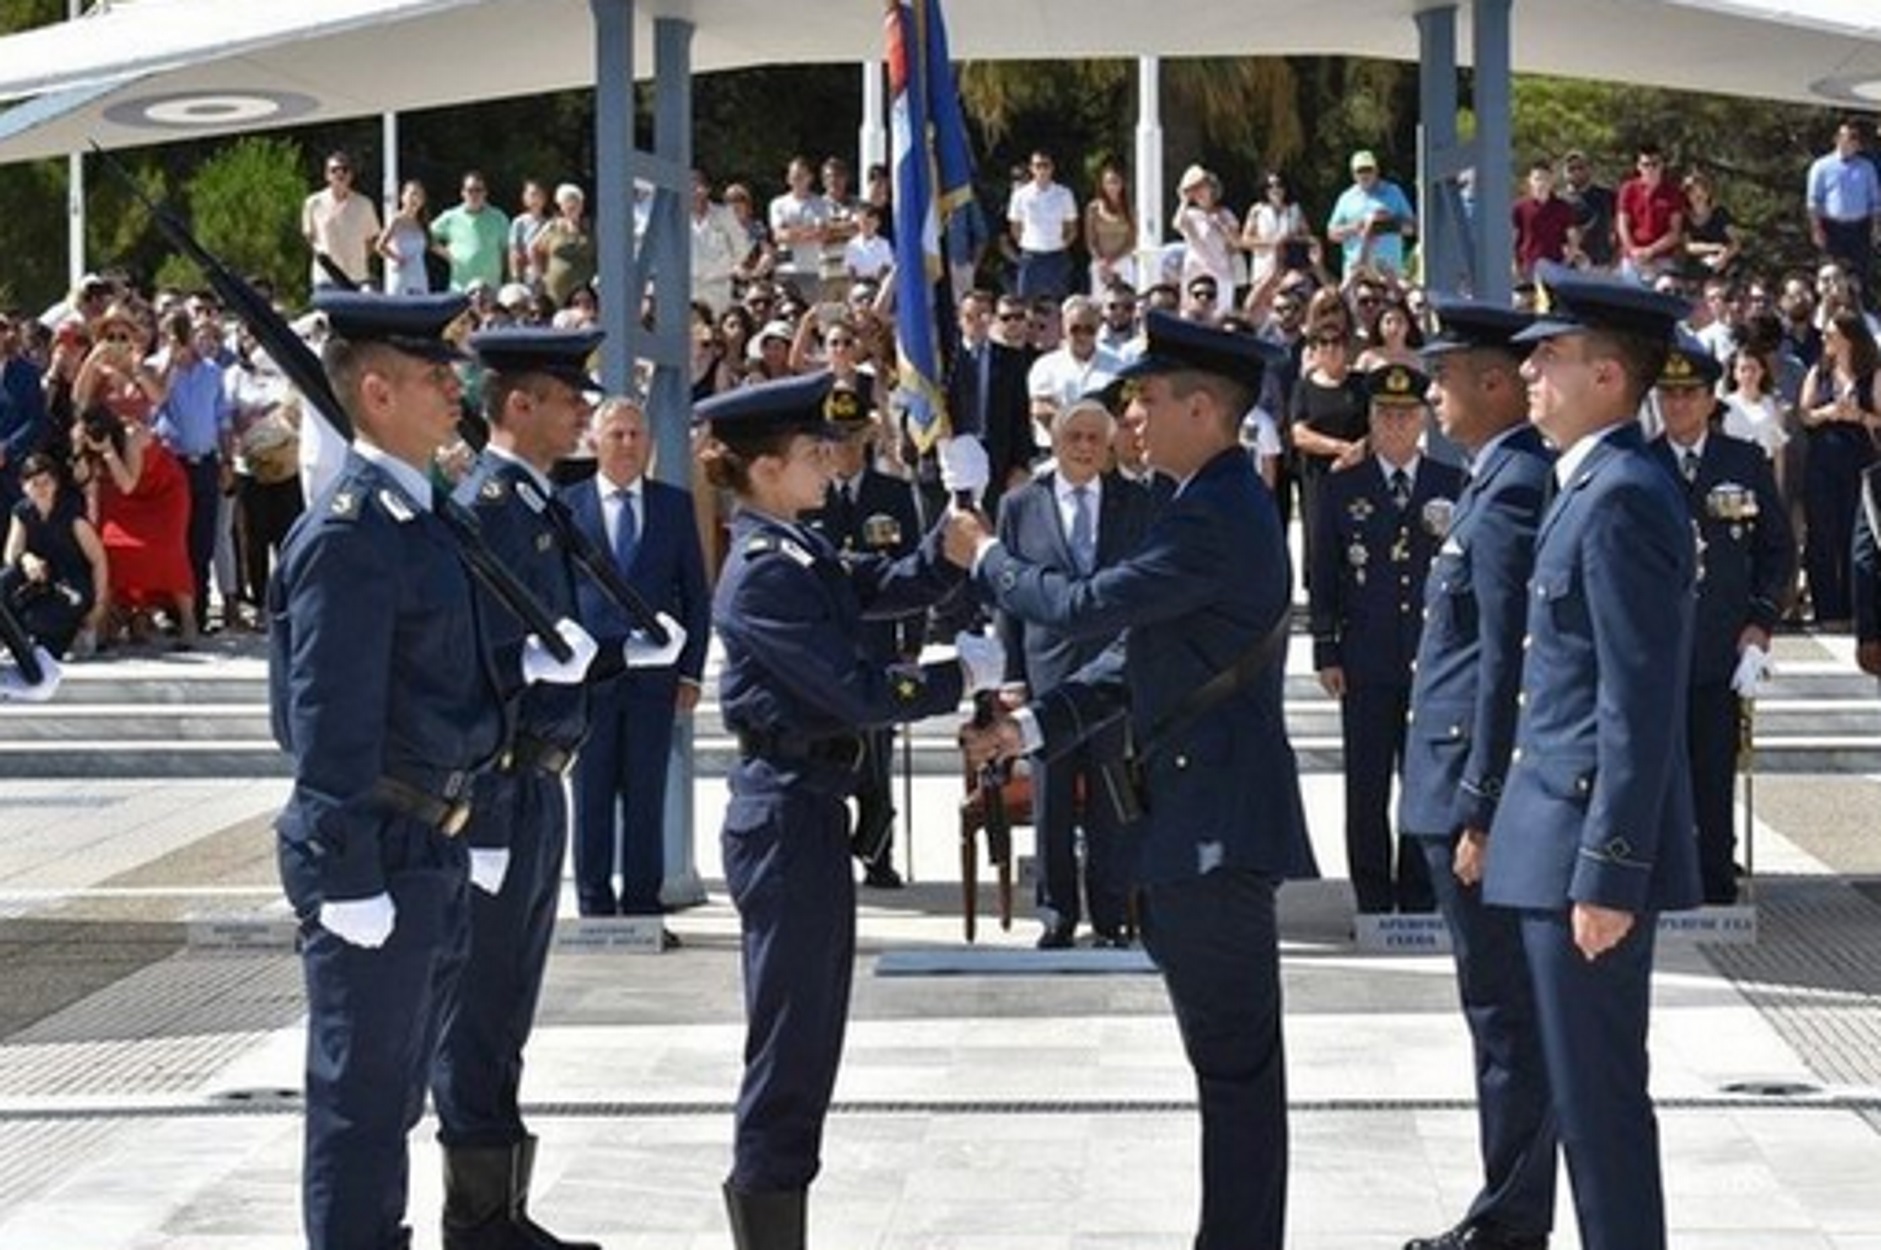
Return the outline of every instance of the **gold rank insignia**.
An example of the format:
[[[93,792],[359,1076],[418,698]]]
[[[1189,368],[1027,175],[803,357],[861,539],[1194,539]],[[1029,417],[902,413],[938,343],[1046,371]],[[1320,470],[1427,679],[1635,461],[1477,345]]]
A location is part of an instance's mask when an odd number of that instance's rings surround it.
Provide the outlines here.
[[[1682,352],[1674,351],[1668,356],[1658,380],[1658,385],[1667,386],[1689,386],[1702,385],[1704,381],[1700,377],[1690,358]]]
[[[894,691],[898,700],[905,704],[914,702],[922,691],[922,683],[911,675],[904,675],[895,680]]]

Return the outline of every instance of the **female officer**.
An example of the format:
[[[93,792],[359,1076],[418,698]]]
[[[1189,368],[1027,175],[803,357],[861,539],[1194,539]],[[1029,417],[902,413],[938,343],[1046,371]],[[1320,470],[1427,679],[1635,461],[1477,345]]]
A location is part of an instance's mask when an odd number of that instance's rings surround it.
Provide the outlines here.
[[[920,611],[960,585],[971,554],[931,533],[918,551],[896,562],[874,554],[840,557],[822,537],[793,519],[823,503],[830,470],[824,453],[831,377],[826,373],[728,392],[697,405],[695,419],[710,426],[699,452],[709,481],[737,497],[729,553],[714,599],[713,624],[725,648],[719,697],[725,722],[738,736],[741,758],[730,774],[731,797],[721,838],[726,879],[741,920],[747,1021],[746,1066],[737,1107],[734,1165],[724,1191],[737,1250],[802,1250],[807,1189],[818,1170],[822,1130],[837,1073],[849,998],[855,939],[855,903],[845,804],[859,779],[863,729],[955,711],[966,691],[996,687],[1004,664],[996,640],[962,635],[960,663],[885,666],[867,658],[862,620]]]

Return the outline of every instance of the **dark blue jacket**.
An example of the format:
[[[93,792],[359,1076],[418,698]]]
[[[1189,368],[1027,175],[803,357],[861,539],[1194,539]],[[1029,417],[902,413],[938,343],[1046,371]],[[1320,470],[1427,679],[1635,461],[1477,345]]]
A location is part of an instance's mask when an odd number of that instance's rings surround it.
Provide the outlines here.
[[[1686,484],[1673,447],[1662,435],[1650,448],[1683,493],[1701,539],[1691,681],[1698,685],[1728,683],[1739,659],[1738,638],[1748,624],[1773,632],[1791,597],[1796,575],[1797,551],[1786,508],[1779,495],[1769,463],[1760,447],[1713,430],[1707,435],[1694,482]]]
[[[630,670],[622,680],[628,694],[672,701],[679,679],[701,680],[709,641],[711,602],[691,493],[676,486],[647,477],[641,480],[643,515],[626,580],[654,611],[668,613],[687,630],[687,641],[673,667]],[[634,626],[631,620],[584,575],[575,585],[580,622],[597,638],[623,636]],[[602,514],[600,491],[609,486],[598,472],[593,478],[563,488],[561,495],[575,522],[604,553],[610,550]]]
[[[297,906],[373,896],[387,887],[378,838],[392,817],[370,792],[385,774],[434,791],[452,773],[475,770],[491,762],[507,737],[504,708],[521,685],[519,649],[492,656],[482,619],[488,615],[442,522],[410,498],[388,472],[350,451],[333,483],[294,526],[269,589],[271,714],[275,739],[294,760],[294,786],[276,827],[286,849],[300,859],[297,879],[310,872],[320,898],[294,900]]]
[[[1527,608],[1535,542],[1553,458],[1534,428],[1522,425],[1488,450],[1456,504],[1449,530],[1427,576],[1423,632],[1415,664],[1411,717],[1404,750],[1399,827],[1408,836],[1448,837],[1464,828],[1490,829],[1515,740]]]
[[[1648,452],[1638,426],[1630,424],[1604,435],[1562,488],[1539,529],[1532,580],[1517,750],[1492,827],[1484,896],[1490,904],[1556,910],[1587,902],[1639,913],[1694,906],[1700,897],[1686,731],[1695,572],[1695,540],[1681,494]]]
[[[1186,696],[1247,653],[1290,611],[1290,580],[1286,548],[1274,502],[1242,449],[1227,449],[1201,467],[1155,518],[1134,554],[1084,579],[1027,560],[997,544],[982,557],[975,579],[1000,609],[1071,636],[1105,637],[1128,631],[1085,669],[1034,704],[1048,755],[1058,754],[1127,713],[1139,743],[1175,712]],[[1224,866],[1291,878],[1316,876],[1282,704],[1283,665],[1277,660],[1146,761],[1144,818],[1130,829],[1139,880],[1155,883],[1190,878]]]
[[[1411,668],[1420,636],[1425,576],[1444,536],[1463,480],[1459,469],[1421,456],[1406,509],[1397,510],[1379,461],[1374,455],[1348,470],[1326,474],[1319,485],[1310,597],[1315,669],[1342,667],[1347,684],[1404,687],[1411,685]]]

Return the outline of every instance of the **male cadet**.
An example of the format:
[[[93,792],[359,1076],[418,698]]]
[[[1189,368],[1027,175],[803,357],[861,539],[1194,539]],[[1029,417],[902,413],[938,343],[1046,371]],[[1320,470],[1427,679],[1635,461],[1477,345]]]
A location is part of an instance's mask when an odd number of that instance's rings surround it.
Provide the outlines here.
[[[566,1243],[532,1221],[526,1208],[537,1139],[524,1128],[518,1104],[524,1047],[530,1035],[553,932],[569,825],[563,779],[588,730],[588,698],[582,685],[535,685],[523,691],[513,707],[513,732],[493,771],[479,779],[467,835],[472,883],[469,954],[454,1000],[447,1006],[432,1082],[444,1167],[443,1244],[446,1250],[593,1250],[593,1243]],[[576,575],[564,542],[549,472],[578,445],[590,410],[585,362],[601,340],[601,332],[520,329],[482,332],[469,340],[485,369],[483,401],[491,438],[479,461],[454,494],[473,513],[492,550],[557,618],[576,615]],[[615,637],[587,675],[592,682],[628,666],[672,663],[686,632],[666,617],[670,640],[664,649]],[[495,604],[484,613],[498,649],[520,637],[524,626]]]
[[[1314,664],[1324,691],[1340,700],[1344,757],[1345,845],[1357,909],[1362,914],[1429,912],[1435,906],[1423,855],[1399,852],[1395,868],[1389,805],[1393,775],[1403,754],[1414,658],[1418,645],[1426,574],[1446,533],[1463,478],[1459,469],[1419,455],[1417,441],[1424,428],[1428,378],[1408,366],[1393,363],[1371,371],[1364,380],[1369,402],[1369,454],[1349,470],[1326,475],[1320,489],[1309,603],[1314,637]]]
[[[1129,419],[1141,421],[1150,462],[1181,483],[1132,554],[1087,578],[1023,560],[981,529],[974,580],[1000,609],[1072,637],[1125,635],[1095,663],[989,729],[962,731],[971,759],[1034,752],[1053,759],[1126,714],[1137,745],[1142,813],[1125,856],[1139,885],[1142,940],[1161,970],[1197,1081],[1202,1120],[1202,1203],[1197,1248],[1283,1245],[1288,1141],[1274,895],[1281,880],[1316,875],[1281,705],[1290,583],[1286,547],[1273,501],[1238,442],[1239,423],[1253,402],[1272,349],[1257,340],[1154,311],[1146,317],[1146,353],[1123,371],[1138,384]],[[979,521],[961,513],[948,524],[973,531]]]
[[[1796,576],[1796,546],[1769,462],[1757,445],[1726,435],[1710,425],[1722,365],[1700,341],[1681,333],[1658,380],[1656,393],[1664,430],[1649,446],[1683,491],[1699,539],[1698,574],[1688,713],[1689,755],[1698,838],[1700,876],[1704,903],[1727,906],[1737,899],[1732,791],[1744,700],[1753,699],[1768,671],[1772,634],[1789,601]]]
[[[1554,458],[1527,419],[1527,395],[1519,370],[1524,350],[1508,341],[1532,319],[1504,306],[1434,298],[1440,333],[1422,349],[1431,374],[1436,417],[1444,435],[1467,451],[1471,471],[1427,580],[1423,633],[1416,660],[1398,814],[1406,853],[1424,857],[1434,894],[1450,933],[1460,995],[1474,1050],[1483,1183],[1459,1224],[1437,1236],[1409,1240],[1405,1250],[1545,1250],[1555,1207],[1556,1151],[1554,1120],[1516,912],[1484,905],[1480,889],[1484,852],[1515,739],[1528,591],[1535,541]]]
[[[896,560],[918,548],[922,533],[911,483],[882,472],[872,465],[876,424],[855,388],[840,384],[832,388],[826,407],[827,418],[843,435],[829,445],[830,477],[822,507],[799,518],[817,528],[844,559],[877,554]],[[864,865],[864,885],[896,890],[905,884],[891,861],[894,818],[892,763],[896,731],[892,724],[861,730],[865,750],[856,788],[856,811],[850,847]],[[871,660],[883,666],[912,661],[922,649],[927,614],[915,613],[897,618],[864,621],[864,642]]]
[[[1080,881],[1097,946],[1127,946],[1127,876],[1118,854],[1124,834],[1115,805],[1106,798],[1105,771],[1121,776],[1128,742],[1120,721],[1041,764],[1034,774],[1034,815],[1042,867],[1036,897],[1043,929],[1037,944],[1042,950],[1072,947],[1081,913]],[[1052,425],[1053,469],[1003,499],[998,518],[998,537],[1005,550],[1020,559],[1082,578],[1115,564],[1135,550],[1149,522],[1151,502],[1147,489],[1127,481],[1109,465],[1114,420],[1098,397],[1075,400]],[[1114,638],[1031,625],[1012,613],[1000,613],[999,621],[1013,697],[1045,696],[1105,650]],[[1076,848],[1081,825],[1084,853],[1082,872]],[[1081,785],[1085,797],[1081,817],[1075,797]]]
[[[1694,905],[1700,895],[1685,736],[1696,544],[1680,493],[1646,448],[1634,414],[1662,367],[1683,302],[1612,279],[1541,265],[1536,277],[1549,296],[1548,314],[1515,340],[1535,344],[1525,365],[1531,421],[1561,453],[1553,472],[1558,491],[1538,530],[1516,751],[1491,828],[1483,895],[1489,904],[1517,909],[1551,1094],[1585,1250],[1659,1250],[1666,1242],[1656,1122],[1647,1085],[1650,979],[1657,913]]]
[[[467,307],[463,296],[399,297],[322,289],[314,301],[330,322],[324,368],[358,433],[330,486],[291,531],[270,591],[270,704],[275,738],[294,761],[294,787],[277,823],[279,867],[287,897],[297,913],[309,1011],[302,1213],[310,1250],[387,1250],[406,1246],[407,1135],[422,1113],[427,1076],[468,939],[470,880],[463,831],[476,774],[494,762],[506,738],[505,697],[530,681],[578,682],[596,649],[572,620],[557,622],[574,655],[556,663],[534,637],[492,650],[480,604],[449,528],[436,515],[428,470],[435,450],[454,436],[459,409],[458,354],[440,335]]]

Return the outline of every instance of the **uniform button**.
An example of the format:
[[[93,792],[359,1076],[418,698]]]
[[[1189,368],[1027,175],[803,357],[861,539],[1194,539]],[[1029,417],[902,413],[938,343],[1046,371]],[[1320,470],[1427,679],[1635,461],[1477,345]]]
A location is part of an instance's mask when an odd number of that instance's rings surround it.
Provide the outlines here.
[[[1512,763],[1519,762],[1523,755],[1522,748],[1518,747],[1512,750],[1510,759]]]
[[[1532,635],[1525,634],[1522,640],[1521,646],[1523,651],[1529,650],[1532,644]]]
[[[1525,707],[1527,702],[1527,691],[1520,691],[1517,696],[1517,703],[1518,707]]]
[[[1462,726],[1454,724],[1449,728],[1449,737],[1456,739],[1462,737]]]
[[[1189,761],[1186,755],[1179,755],[1174,757],[1174,766],[1179,770],[1184,770],[1188,767]]]
[[[1585,794],[1589,792],[1591,787],[1590,779],[1584,775],[1576,778],[1574,785],[1575,789],[1578,794]]]

